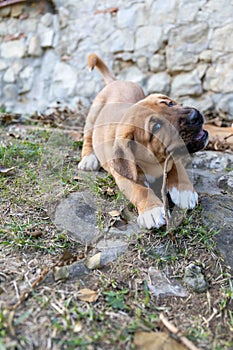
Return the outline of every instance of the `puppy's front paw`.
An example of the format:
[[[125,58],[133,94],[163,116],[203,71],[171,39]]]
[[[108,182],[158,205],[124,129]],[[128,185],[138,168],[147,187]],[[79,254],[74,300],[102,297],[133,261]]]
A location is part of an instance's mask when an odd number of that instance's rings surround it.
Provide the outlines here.
[[[169,191],[171,198],[174,204],[175,204],[181,208],[184,209],[192,209],[197,205],[198,201],[198,194],[194,191],[189,190],[179,191],[176,187],[172,187],[171,191],[170,189]]]
[[[158,228],[166,224],[164,208],[162,207],[154,207],[151,209],[146,211],[139,215],[137,220],[138,224],[140,227],[144,227],[148,229],[154,228]]]
[[[83,157],[81,161],[79,162],[78,167],[79,170],[91,171],[95,171],[99,170],[100,166],[100,165],[99,161],[94,153],[92,153],[88,155]]]

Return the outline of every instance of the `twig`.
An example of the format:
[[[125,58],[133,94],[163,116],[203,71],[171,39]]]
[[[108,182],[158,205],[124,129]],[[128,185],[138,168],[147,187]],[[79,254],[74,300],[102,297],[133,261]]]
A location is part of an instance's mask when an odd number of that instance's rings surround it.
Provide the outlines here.
[[[166,159],[164,164],[163,177],[163,182],[161,191],[162,199],[164,206],[165,213],[166,227],[168,231],[169,223],[169,211],[167,195],[167,177],[168,169],[167,171],[168,162],[172,156],[172,152],[171,154],[170,152]]]
[[[224,136],[224,140],[226,140],[231,137],[233,136],[233,132],[232,134],[230,134],[225,137]]]
[[[27,288],[19,297],[19,300],[14,304],[9,306],[8,309],[13,310],[15,310],[20,304],[26,300],[34,289],[34,288],[38,286],[39,284],[46,276],[51,269],[50,269],[46,267],[42,272],[36,279],[36,280],[32,283],[31,288]]]
[[[200,349],[196,347],[193,343],[184,336],[181,335],[181,331],[168,321],[162,313],[160,315],[160,320],[163,324],[168,330],[170,332],[175,335],[182,344],[188,348],[186,349],[193,350],[200,350]]]

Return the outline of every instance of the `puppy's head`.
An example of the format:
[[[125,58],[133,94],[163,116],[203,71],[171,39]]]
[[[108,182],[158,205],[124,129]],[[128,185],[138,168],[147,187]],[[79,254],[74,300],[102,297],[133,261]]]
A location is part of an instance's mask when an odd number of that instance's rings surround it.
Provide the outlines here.
[[[124,116],[122,122],[117,129],[115,145],[115,168],[119,166],[123,175],[136,181],[137,171],[134,164],[139,165],[143,162],[153,162],[152,158],[155,157],[157,162],[162,163],[171,151],[174,155],[182,155],[196,152],[204,148],[208,141],[208,132],[203,129],[204,119],[202,115],[197,109],[189,107],[184,107],[165,95],[156,94],[152,94],[131,107]]]

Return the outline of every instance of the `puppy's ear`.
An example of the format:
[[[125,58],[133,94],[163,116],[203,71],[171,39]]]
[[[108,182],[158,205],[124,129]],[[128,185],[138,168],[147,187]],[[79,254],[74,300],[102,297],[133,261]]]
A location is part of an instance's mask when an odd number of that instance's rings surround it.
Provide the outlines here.
[[[121,135],[117,137],[114,144],[113,157],[111,164],[114,170],[120,174],[122,176],[132,180],[136,182],[137,180],[137,175],[138,177],[136,163],[134,153],[134,144],[133,135],[132,133],[128,133],[125,135]]]

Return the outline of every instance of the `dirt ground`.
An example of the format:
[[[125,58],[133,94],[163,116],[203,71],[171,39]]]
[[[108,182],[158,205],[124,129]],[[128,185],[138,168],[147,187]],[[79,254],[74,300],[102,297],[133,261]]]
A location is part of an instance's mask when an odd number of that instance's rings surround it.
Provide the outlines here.
[[[40,115],[32,116],[25,120],[20,117],[7,114],[1,114],[0,143],[0,188],[1,192],[0,217],[0,349],[42,349],[104,349],[201,349],[228,350],[233,349],[233,289],[230,271],[215,247],[215,232],[207,227],[203,226],[201,205],[187,214],[180,226],[174,230],[172,239],[165,229],[151,231],[133,235],[129,239],[129,249],[123,256],[101,268],[92,269],[75,279],[64,275],[51,278],[60,267],[83,261],[95,251],[95,247],[85,246],[71,239],[67,232],[59,232],[53,222],[52,212],[57,203],[71,193],[81,190],[88,186],[78,174],[77,169],[82,143],[82,128],[86,111],[80,111],[78,115],[62,110],[46,116]],[[148,289],[148,268],[153,267],[160,269],[173,279],[182,281],[185,269],[191,262],[200,266],[208,284],[208,289],[200,294],[189,289],[186,297],[157,297]],[[119,210],[121,203],[119,192],[111,178],[102,173],[101,180],[97,174],[94,184],[90,190],[108,202],[110,207]],[[158,338],[165,333],[166,338],[159,346],[154,339],[148,341],[155,332]],[[99,215],[99,225],[108,215],[108,206]],[[163,322],[163,316],[171,325],[180,329],[178,333]],[[166,247],[166,254],[160,254],[158,247]],[[184,348],[182,335],[190,341]],[[143,335],[142,344],[138,339]]]

